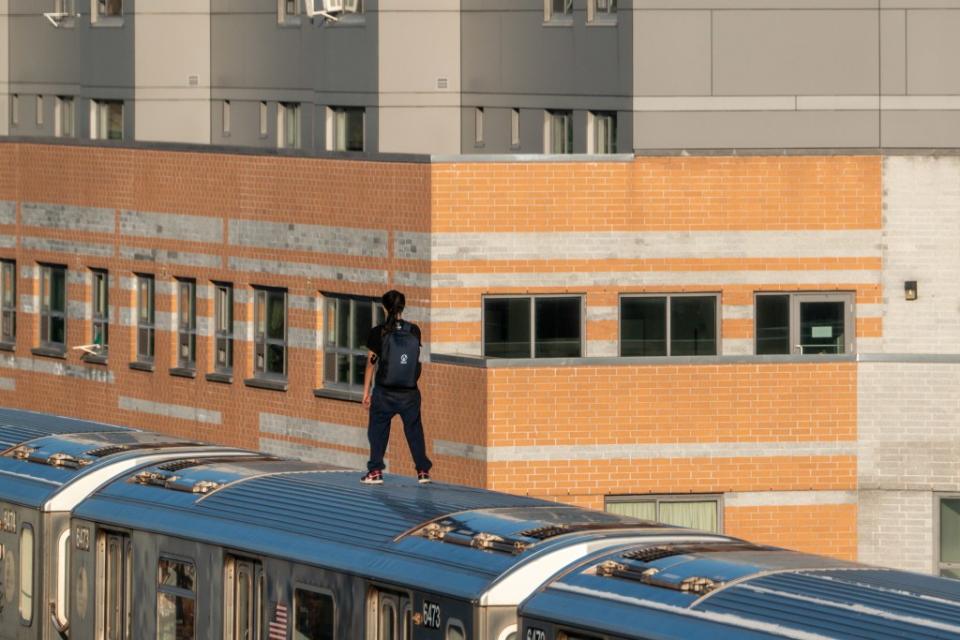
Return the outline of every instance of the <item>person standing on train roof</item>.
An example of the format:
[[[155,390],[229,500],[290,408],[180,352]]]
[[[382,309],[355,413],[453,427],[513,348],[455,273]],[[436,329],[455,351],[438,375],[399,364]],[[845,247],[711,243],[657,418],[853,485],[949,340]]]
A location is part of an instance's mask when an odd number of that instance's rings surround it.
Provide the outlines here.
[[[384,294],[381,301],[387,317],[384,323],[371,329],[367,339],[368,355],[364,378],[363,405],[369,409],[368,437],[370,445],[370,458],[367,472],[360,481],[365,484],[383,484],[384,457],[388,444],[392,417],[399,415],[403,423],[405,436],[416,467],[418,483],[425,484],[431,482],[430,471],[432,463],[427,456],[421,413],[421,395],[416,383],[421,375],[420,352],[422,341],[421,330],[417,325],[403,320],[402,315],[405,305],[405,296],[397,290],[391,290]]]

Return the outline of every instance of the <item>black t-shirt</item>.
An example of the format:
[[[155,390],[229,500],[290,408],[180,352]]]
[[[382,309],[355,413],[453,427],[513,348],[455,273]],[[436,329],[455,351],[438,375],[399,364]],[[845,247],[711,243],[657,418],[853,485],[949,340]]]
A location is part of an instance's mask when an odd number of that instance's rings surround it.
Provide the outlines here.
[[[368,350],[374,353],[373,362],[375,365],[382,353],[383,337],[384,324],[373,327],[370,331],[367,340],[367,346]],[[422,347],[422,334],[419,326],[409,322],[411,334],[416,336]],[[422,368],[421,363],[417,362],[417,378],[419,379]]]

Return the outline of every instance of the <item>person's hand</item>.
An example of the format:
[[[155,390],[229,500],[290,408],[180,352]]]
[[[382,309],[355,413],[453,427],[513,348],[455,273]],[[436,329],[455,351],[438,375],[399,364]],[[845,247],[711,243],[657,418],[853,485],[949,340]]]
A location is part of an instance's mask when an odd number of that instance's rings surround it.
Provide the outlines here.
[[[371,398],[369,393],[364,393],[362,401],[362,405],[366,408],[369,409],[371,405]]]

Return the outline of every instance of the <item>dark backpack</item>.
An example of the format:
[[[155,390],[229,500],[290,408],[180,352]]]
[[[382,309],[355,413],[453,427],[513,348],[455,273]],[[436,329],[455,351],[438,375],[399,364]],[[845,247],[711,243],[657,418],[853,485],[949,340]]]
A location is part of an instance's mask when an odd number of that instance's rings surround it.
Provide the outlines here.
[[[382,352],[379,364],[377,382],[384,387],[412,389],[416,388],[420,353],[420,339],[412,333],[410,322],[400,321],[393,330],[385,333],[383,337]]]

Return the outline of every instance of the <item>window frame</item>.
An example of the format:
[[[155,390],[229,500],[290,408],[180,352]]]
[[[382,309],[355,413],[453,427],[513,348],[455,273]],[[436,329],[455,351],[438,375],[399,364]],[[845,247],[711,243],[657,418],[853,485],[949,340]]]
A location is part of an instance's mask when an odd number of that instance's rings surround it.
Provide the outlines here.
[[[115,0],[119,5],[119,12],[115,13],[108,13],[102,10],[108,8],[111,0],[91,0],[91,26],[98,27],[119,27],[123,26],[125,13],[123,4],[123,0]]]
[[[232,121],[232,105],[231,100],[223,100],[221,104],[221,132],[223,137],[231,137]]]
[[[718,357],[723,354],[722,317],[722,292],[708,292],[689,292],[675,293],[661,292],[621,293],[618,299],[617,311],[618,315],[618,333],[617,337],[619,357],[644,358],[664,357],[669,358],[683,357],[710,358]],[[673,355],[671,314],[672,310],[672,298],[711,297],[715,299],[715,317],[716,353],[711,355]],[[666,298],[665,315],[665,338],[667,353],[662,356],[623,355],[623,300],[633,298]]]
[[[716,506],[717,526],[717,533],[723,534],[725,527],[724,514],[725,506],[724,493],[706,493],[702,494],[609,494],[604,496],[604,511],[610,513],[607,508],[611,504],[629,504],[654,502],[656,506],[656,523],[665,524],[660,519],[660,505],[665,502],[672,503],[695,502],[714,502]]]
[[[109,350],[109,315],[110,308],[109,304],[110,290],[109,271],[105,269],[91,268],[91,344],[99,345],[99,355],[106,356]],[[103,291],[102,310],[98,303],[101,302],[99,294],[100,290],[98,284],[102,279],[103,285]],[[97,343],[98,327],[102,336],[102,342]]]
[[[302,25],[302,12],[300,0],[277,0],[277,21],[279,26],[284,27],[296,27]],[[289,11],[292,5],[293,10]]]
[[[31,627],[33,623],[37,596],[36,591],[37,581],[36,576],[37,564],[36,560],[37,538],[32,523],[24,522],[20,527],[18,538],[18,555],[17,578],[16,582],[18,590],[18,614],[20,625],[24,627]],[[24,563],[29,559],[29,571],[30,588],[29,603],[25,602],[25,578]],[[24,541],[26,532],[29,532],[30,542],[30,554],[24,553]],[[25,606],[30,608],[25,615]]]
[[[602,155],[610,155],[618,153],[618,112],[614,111],[605,111],[601,110],[588,112],[588,153]],[[599,122],[604,120],[609,120],[612,126],[606,126],[607,138],[601,146]]]
[[[367,111],[365,106],[350,106],[340,105],[327,107],[326,129],[327,137],[327,150],[337,152],[360,153],[365,152],[367,148]],[[362,143],[360,148],[348,148],[349,137],[349,117],[359,115],[361,119]],[[337,132],[341,130],[337,123],[342,116],[344,120],[343,130],[344,134],[343,140]]]
[[[69,297],[67,290],[68,285],[67,278],[68,268],[64,265],[40,263],[40,284],[39,317],[40,324],[39,339],[39,348],[62,353],[66,353],[68,309],[67,304]],[[53,276],[55,271],[62,271],[63,277],[63,311],[52,311],[52,289],[49,293],[50,301],[45,303],[47,296],[47,287],[52,285]],[[53,328],[53,321],[59,317],[63,323],[63,342],[55,342],[50,339]]]
[[[45,121],[45,103],[44,96],[39,93],[36,97],[35,106],[36,110],[35,114],[36,118],[36,124],[37,128],[43,128]]]
[[[482,107],[474,107],[474,121],[475,135],[474,146],[478,148],[484,147],[485,143],[484,133],[485,117],[485,109]]]
[[[851,355],[857,353],[856,319],[856,292],[839,290],[835,291],[761,291],[754,291],[753,302],[753,353],[758,356],[758,338],[759,340],[757,305],[758,299],[762,297],[788,297],[788,352],[783,354],[763,354],[768,355],[816,357],[823,355]],[[806,302],[844,302],[844,352],[837,354],[804,354],[804,347],[800,342],[800,306]]]
[[[152,366],[156,358],[156,277],[151,274],[140,273],[135,274],[136,282],[135,330],[136,334],[135,344],[136,348],[136,358],[135,362]],[[146,302],[148,320],[144,321],[141,312]],[[140,297],[144,294],[143,284],[147,284],[147,296],[146,300]],[[149,346],[149,351],[144,351],[143,346]]]
[[[11,93],[10,114],[11,126],[18,127],[20,123],[20,94],[16,93]]]
[[[250,610],[252,621],[252,637],[243,637],[247,640],[262,640],[264,616],[265,572],[262,564],[259,560],[227,554],[224,563],[224,640],[242,640],[237,634],[238,618],[237,597],[239,586],[239,576],[241,564],[247,566],[251,572],[252,601]]]
[[[521,132],[520,128],[521,120],[521,110],[518,108],[511,108],[511,149],[519,149],[521,146]]]
[[[197,285],[195,279],[187,278],[176,278],[177,330],[177,368],[184,370],[197,370]],[[184,303],[187,307],[187,313],[184,317]],[[186,355],[183,349],[186,344]],[[185,293],[187,300],[183,300]]]
[[[4,345],[12,348],[16,342],[17,307],[18,303],[17,294],[18,282],[16,260],[2,259],[0,263],[0,345]],[[10,303],[8,304],[7,285],[7,274],[11,274],[10,281],[12,292],[9,297]]]
[[[573,25],[574,10],[573,0],[544,0],[544,24],[549,24],[554,25],[559,24],[564,26]],[[557,12],[555,5],[558,1],[563,3],[562,12]]]
[[[339,617],[339,608],[337,602],[336,595],[333,590],[327,588],[295,581],[293,587],[293,592],[292,605],[290,613],[291,623],[290,622],[291,633],[291,637],[297,633],[296,621],[297,607],[298,600],[296,595],[298,591],[306,592],[329,597],[332,607],[333,613],[332,628],[335,636],[338,629],[337,624]]]
[[[296,102],[279,102],[277,113],[277,137],[278,147],[284,149],[300,149],[302,146],[302,103]]]
[[[165,595],[173,597],[175,602],[178,598],[193,599],[194,609],[193,640],[197,638],[196,622],[201,610],[201,590],[199,586],[201,574],[197,563],[194,559],[160,552],[157,557],[156,592],[156,611],[157,637],[160,638],[160,598]],[[193,568],[194,582],[192,591],[182,587],[163,584],[160,580],[160,566],[163,561],[171,562],[185,565],[189,565]]]
[[[587,0],[587,25],[594,25],[611,26],[617,24],[619,8],[617,0],[604,0],[607,5],[607,9],[601,10],[599,6],[601,0]]]
[[[259,135],[261,139],[265,139],[269,137],[269,104],[265,101],[260,101],[259,106]]]
[[[213,368],[214,372],[224,375],[232,375],[234,370],[234,342],[235,336],[234,329],[235,309],[234,311],[235,297],[234,287],[232,283],[220,282],[214,282],[214,335]],[[221,345],[223,341],[227,364],[221,365],[218,359]],[[225,324],[225,329],[221,330],[221,316],[225,309],[229,312]],[[226,292],[226,303],[222,303],[221,292]]]
[[[960,571],[960,562],[942,562],[942,547],[941,543],[942,533],[942,520],[941,516],[942,502],[945,500],[960,500],[960,493],[951,492],[933,493],[933,529],[932,533],[933,543],[933,565],[937,576],[943,577],[943,570],[946,569]]]
[[[358,349],[348,346],[354,343],[356,337],[355,333],[356,325],[354,321],[356,303],[370,303],[372,308],[371,318],[373,323],[370,328],[375,327],[385,321],[385,316],[379,299],[374,297],[356,296],[351,296],[339,294],[323,294],[323,320],[324,326],[322,342],[322,381],[324,389],[339,391],[359,396],[363,391],[363,383],[355,384],[349,382],[343,383],[329,380],[327,376],[327,355],[339,356],[343,355],[349,358],[351,373],[359,356],[366,359],[368,352],[364,336],[361,345]],[[335,318],[337,313],[337,307],[344,302],[348,302],[350,306],[348,314],[348,330],[347,347],[341,347],[336,344],[336,339],[332,341],[328,340],[329,333],[328,326],[331,304],[334,308],[333,313]],[[348,374],[348,379],[352,381],[353,375]]]
[[[110,579],[111,575],[120,577],[120,583],[116,587],[115,595],[120,601],[120,614],[118,622],[120,627],[117,631],[119,640],[133,640],[132,625],[133,595],[132,582],[133,560],[133,545],[129,533],[104,529],[98,532],[96,566],[96,600],[95,625],[98,638],[107,638],[112,628],[112,621],[108,619]],[[116,573],[109,572],[108,559],[108,550],[112,540],[118,543],[120,571]]]
[[[253,339],[254,379],[287,382],[289,373],[289,290],[284,288],[254,286],[254,295]],[[282,340],[267,337],[267,324],[269,320],[266,317],[270,294],[282,294],[284,313],[284,336]],[[272,345],[279,345],[283,347],[283,373],[278,373],[266,371],[268,349]],[[264,323],[262,333],[257,329],[260,318],[261,305],[263,305]],[[261,304],[261,294],[264,298]]]
[[[61,138],[76,138],[76,100],[74,96],[56,95],[54,124],[55,128],[54,135]]]
[[[487,355],[486,324],[486,304],[488,300],[515,299],[530,299],[530,328],[531,332],[530,341],[531,348],[529,357],[521,359],[553,360],[558,358],[546,356],[536,357],[536,301],[540,299],[577,299],[580,303],[580,334],[579,338],[580,346],[580,356],[569,356],[573,357],[584,357],[586,342],[586,293],[561,293],[553,294],[547,293],[545,294],[508,294],[504,295],[490,294],[484,294],[481,299],[481,358],[496,358]]]
[[[114,100],[91,98],[90,129],[90,138],[94,140],[121,142],[125,139],[125,118],[126,112],[124,100]],[[110,106],[120,105],[120,133],[119,137],[110,137]]]
[[[574,114],[573,110],[565,109],[546,109],[544,113],[545,115],[544,125],[545,143],[544,149],[546,154],[551,155],[569,155],[574,153],[575,136],[574,135]],[[565,134],[562,139],[563,144],[560,150],[556,150],[554,147],[555,132],[558,120],[565,121],[564,132]]]

